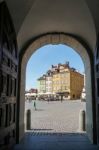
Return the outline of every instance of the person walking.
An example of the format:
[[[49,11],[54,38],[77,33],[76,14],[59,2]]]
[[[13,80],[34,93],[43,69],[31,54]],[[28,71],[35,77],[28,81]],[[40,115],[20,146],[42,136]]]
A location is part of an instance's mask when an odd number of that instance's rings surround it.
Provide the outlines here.
[[[36,111],[36,101],[34,101],[34,108]]]

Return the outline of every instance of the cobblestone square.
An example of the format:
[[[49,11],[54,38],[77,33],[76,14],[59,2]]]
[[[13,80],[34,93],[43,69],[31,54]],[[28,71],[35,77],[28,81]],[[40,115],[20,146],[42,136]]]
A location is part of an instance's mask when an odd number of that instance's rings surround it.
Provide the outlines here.
[[[25,115],[27,109],[31,109],[31,127],[33,131],[33,132],[37,132],[58,133],[63,133],[65,132],[70,133],[74,133],[78,131],[79,119],[79,113],[81,109],[84,109],[85,111],[86,104],[85,102],[81,102],[81,100],[77,100],[69,101],[71,100],[67,100],[62,102],[60,101],[49,101],[51,102],[43,101],[36,101],[36,105],[37,109],[35,112],[34,105],[34,101],[30,102],[26,102],[25,105]],[[26,118],[25,119],[26,121]]]

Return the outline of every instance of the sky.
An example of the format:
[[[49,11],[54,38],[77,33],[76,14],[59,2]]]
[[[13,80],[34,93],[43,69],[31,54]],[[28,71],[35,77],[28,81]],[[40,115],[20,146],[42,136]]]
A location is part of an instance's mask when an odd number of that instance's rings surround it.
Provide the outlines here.
[[[60,44],[56,45],[52,45],[51,44],[44,46],[38,49],[37,50],[30,58],[27,65],[26,72],[26,90],[29,90],[31,88],[37,88],[37,79],[44,74],[51,68],[51,65],[58,65],[56,64],[61,63],[63,64],[67,62],[68,61],[69,61],[70,67],[74,67],[76,69],[81,73],[84,73],[84,65],[82,60],[79,54],[76,53],[78,52],[76,52],[71,48],[65,45]]]

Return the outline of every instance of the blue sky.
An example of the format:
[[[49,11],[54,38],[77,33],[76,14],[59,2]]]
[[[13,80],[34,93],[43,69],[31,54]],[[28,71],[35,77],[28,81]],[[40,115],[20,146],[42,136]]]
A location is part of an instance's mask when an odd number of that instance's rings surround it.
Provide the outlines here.
[[[80,56],[71,48],[65,45],[60,44],[58,45],[49,45],[43,46],[43,47],[38,49],[31,57],[28,62],[26,70],[26,90],[29,90],[31,88],[37,88],[37,79],[45,73],[46,73],[47,70],[50,69],[52,64],[55,65],[57,65],[59,63],[66,63],[64,62],[69,61],[70,65],[70,66],[75,68],[82,73],[84,72],[84,65]]]

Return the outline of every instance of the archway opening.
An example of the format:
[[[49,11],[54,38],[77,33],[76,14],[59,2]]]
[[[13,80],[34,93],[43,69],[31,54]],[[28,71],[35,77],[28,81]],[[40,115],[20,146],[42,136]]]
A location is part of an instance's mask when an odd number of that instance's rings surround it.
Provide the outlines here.
[[[31,111],[31,131],[34,135],[38,133],[44,134],[53,133],[59,134],[68,133],[85,133],[85,129],[84,131],[80,129],[79,128],[79,116],[80,110],[85,110],[86,108],[85,99],[85,95],[82,94],[85,92],[84,77],[84,72],[85,72],[83,63],[80,56],[71,48],[65,45],[60,44],[56,45],[50,45],[47,45],[40,48],[32,55],[27,64],[26,73],[26,82],[25,103],[25,119],[24,121],[26,125],[26,118],[27,110],[30,109]],[[28,132],[28,130],[25,131]]]
[[[92,73],[91,75],[92,69],[90,59],[91,56],[87,53],[87,50],[81,42],[75,38],[71,36],[63,34],[48,34],[43,36],[42,36],[33,41],[31,45],[29,45],[25,51],[24,55],[22,55],[22,58],[20,64],[21,70],[20,68],[21,74],[19,84],[20,85],[19,94],[19,100],[20,98],[19,105],[20,109],[19,118],[19,139],[21,139],[23,137],[24,133],[24,115],[25,97],[24,93],[25,89],[25,78],[26,66],[29,59],[32,54],[39,48],[45,45],[50,44],[64,44],[69,46],[73,48],[81,57],[83,61],[85,66],[86,82],[86,114],[87,118],[86,123],[86,127],[87,135],[93,143],[95,135],[94,137],[93,127],[94,128],[93,115],[93,111],[94,113],[93,106],[92,89],[92,83],[91,79],[92,77]],[[90,49],[89,50],[90,52]]]

